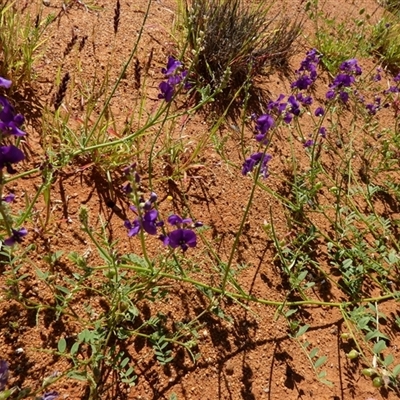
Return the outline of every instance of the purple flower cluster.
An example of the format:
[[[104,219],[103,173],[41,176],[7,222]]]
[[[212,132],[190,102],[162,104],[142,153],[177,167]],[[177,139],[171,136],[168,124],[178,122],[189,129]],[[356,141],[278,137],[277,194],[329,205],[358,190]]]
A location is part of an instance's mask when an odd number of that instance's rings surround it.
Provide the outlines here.
[[[343,103],[347,103],[349,99],[349,94],[348,90],[355,81],[355,76],[361,75],[362,69],[360,68],[356,59],[350,59],[342,63],[339,68],[340,71],[334,79],[334,81],[329,85],[330,89],[326,94],[326,99],[331,100],[337,98],[339,98]]]
[[[320,56],[316,49],[312,49],[306,54],[306,58],[301,62],[301,66],[296,72],[297,76],[297,80],[291,84],[291,88],[296,88],[300,90],[305,90],[309,88],[315,81],[317,77],[317,66],[320,60]]]
[[[160,83],[159,88],[161,92],[158,96],[159,99],[165,99],[166,102],[170,102],[175,94],[175,87],[184,81],[184,88],[187,89],[191,86],[190,85],[186,80],[188,71],[184,70],[180,72],[182,66],[184,65],[179,61],[169,55],[167,66],[166,68],[162,68],[161,72],[164,74],[167,80]]]
[[[24,122],[24,118],[21,114],[17,114],[14,108],[5,96],[0,96],[0,170],[6,169],[9,174],[14,174],[16,171],[12,165],[22,161],[25,159],[25,155],[19,148],[12,144],[4,144],[5,138],[8,142],[13,137],[22,137],[26,135],[26,133],[20,129]],[[23,237],[27,235],[27,231],[24,227],[18,230],[10,228],[11,236],[3,241],[3,244],[10,246],[22,242]],[[0,77],[0,86],[7,89],[11,87],[12,82],[4,78]],[[3,196],[2,201],[8,203],[12,202],[14,198],[13,195]]]
[[[139,202],[140,212],[138,210],[134,205],[129,208],[138,215],[132,222],[128,220],[124,222],[124,226],[128,229],[128,237],[136,236],[142,230],[151,235],[157,235],[158,229],[164,226],[164,221],[160,220],[159,213],[154,207],[155,203],[157,200],[157,195],[152,191],[148,200],[144,201],[142,197]],[[191,228],[196,228],[204,225],[200,222],[193,223],[193,221],[189,218],[184,219],[175,214],[168,217],[168,223],[176,228],[175,230],[167,234],[163,233],[159,235],[159,239],[167,246],[169,246],[174,249],[180,247],[184,252],[190,247],[195,247],[197,243],[197,237],[195,233]],[[136,177],[138,177],[137,173],[135,171]]]
[[[11,136],[20,137],[25,136],[25,132],[20,129],[24,121],[24,117],[20,114],[16,114],[14,108],[4,96],[0,96],[0,126],[1,142],[5,138]],[[20,149],[10,143],[9,145],[0,145],[0,169],[6,168],[9,174],[16,173],[12,165],[21,161],[26,157]],[[11,81],[5,79],[0,77],[0,87],[9,88],[11,85]]]
[[[157,228],[163,225],[163,222],[159,220],[158,215],[158,211],[153,208],[154,204],[157,199],[157,195],[152,192],[148,200],[140,202],[141,213],[131,222],[128,220],[124,222],[124,226],[128,229],[128,237],[136,236],[142,229],[146,232],[151,235],[157,235]],[[138,213],[136,206],[131,206],[130,209],[136,213]]]

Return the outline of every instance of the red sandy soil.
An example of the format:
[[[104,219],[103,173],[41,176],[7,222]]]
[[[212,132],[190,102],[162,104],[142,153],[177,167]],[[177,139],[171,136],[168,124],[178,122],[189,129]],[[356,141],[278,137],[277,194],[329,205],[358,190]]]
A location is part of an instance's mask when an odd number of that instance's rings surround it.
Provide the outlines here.
[[[277,318],[276,307],[247,303],[248,309],[231,301],[223,301],[222,305],[227,318],[223,319],[210,312],[205,313],[198,320],[198,360],[195,364],[186,352],[176,347],[174,361],[163,367],[158,363],[149,344],[136,336],[128,339],[123,343],[137,374],[136,385],[130,388],[116,383],[110,375],[98,399],[169,399],[174,392],[178,399],[207,400],[223,399],[244,400],[283,399],[396,399],[393,391],[373,388],[370,379],[361,375],[362,361],[348,359],[345,355],[353,346],[340,337],[347,329],[337,308],[307,307],[298,312],[297,319],[311,328],[298,341],[308,341],[329,359],[324,368],[333,387],[320,383],[299,343],[290,338],[288,325],[283,317]],[[41,125],[43,109],[52,110],[51,99],[57,89],[55,79],[69,71],[71,80],[60,111],[69,116],[72,125],[78,127],[85,115],[84,96],[80,98],[76,93],[84,93],[87,84],[99,89],[106,75],[111,88],[137,37],[147,4],[144,0],[122,1],[118,33],[114,36],[113,25],[115,1],[96,0],[99,11],[88,11],[78,0],[63,9],[61,0],[50,0],[50,5],[43,8],[43,14],[54,13],[59,15],[48,29],[42,57],[35,67],[37,77],[31,85],[34,92],[20,90],[28,135],[25,148],[29,155],[26,164],[18,166],[20,170],[36,167],[45,160],[45,150],[53,140]],[[106,206],[110,196],[104,170],[89,159],[82,159],[67,166],[57,174],[51,187],[51,211],[48,225],[40,224],[46,212],[43,196],[38,199],[26,242],[35,244],[29,252],[30,263],[24,263],[18,272],[18,276],[27,275],[20,285],[22,296],[35,302],[52,303],[53,295],[35,273],[36,268],[49,270],[42,255],[61,250],[65,252],[52,274],[69,276],[75,268],[65,255],[72,250],[85,255],[92,266],[100,262],[93,245],[80,228],[78,213],[80,206],[86,205],[92,225],[99,230],[98,214],[108,223],[106,231],[120,253],[140,252],[139,238],[128,239],[121,217]],[[193,167],[167,180],[169,170],[176,168],[160,157],[155,163],[152,184],[160,199],[160,210],[166,215],[173,211],[181,214],[185,209],[184,198],[190,205],[193,216],[211,228],[204,236],[218,244],[218,252],[223,261],[227,261],[252,184],[251,179],[239,174],[242,161],[241,136],[228,120],[218,131],[217,136],[224,144],[223,152],[233,164],[229,166],[214,149],[213,143],[208,143]],[[82,327],[70,317],[64,315],[57,320],[54,312],[25,308],[6,294],[8,274],[7,265],[3,265],[0,282],[0,327],[0,356],[10,363],[10,384],[38,389],[43,379],[57,371],[64,371],[72,365],[66,358],[52,355],[61,336],[73,341]],[[235,263],[244,266],[236,275],[242,288],[258,298],[283,301],[288,297],[287,284],[275,259],[276,252],[271,239],[261,227],[265,220],[269,221],[271,208],[277,236],[282,238],[297,234],[288,227],[287,210],[274,198],[258,191],[235,256]],[[163,78],[161,71],[169,55],[178,55],[171,32],[177,9],[174,0],[153,1],[136,57],[143,69],[150,62],[144,95],[135,82],[133,64],[128,70],[113,99],[111,111],[116,124],[112,132],[121,133],[126,119],[138,105],[141,95],[146,97],[145,108],[150,111],[157,107],[158,84]],[[190,321],[210,306],[207,298],[191,285],[164,280],[169,292],[168,296],[153,303],[142,299],[136,304],[142,319],[161,311],[167,318],[167,325],[171,330],[175,321]],[[291,151],[287,144],[287,133],[281,131],[270,149],[273,159],[270,164],[271,174],[266,184],[283,195],[287,190],[281,178],[287,173]],[[213,114],[200,111],[175,128],[174,135],[185,135],[186,149],[179,161],[182,165],[213,120]],[[192,276],[209,283],[217,273],[205,246],[200,243],[197,249],[190,249],[193,266]],[[324,4],[332,16],[344,19],[364,6],[371,15],[378,6],[374,1],[337,1]],[[281,93],[289,93],[291,81],[277,73],[258,77],[256,84],[274,99]],[[86,383],[64,378],[51,387],[60,392],[62,399],[88,399]],[[41,183],[41,177],[39,173],[8,186],[18,197],[14,209],[23,204],[25,194],[31,198]],[[101,299],[82,293],[71,305],[75,312],[83,315],[89,303],[94,311],[103,312]],[[290,61],[294,71],[309,47],[307,40],[313,33],[313,24],[306,20],[304,32],[299,40],[298,53]],[[310,297],[321,300],[340,301],[344,299],[342,292],[321,282]],[[383,331],[390,336],[392,355],[400,360],[398,329],[388,321]],[[394,319],[397,306],[394,301],[380,304],[380,311]],[[297,1],[287,6],[287,14],[295,16],[304,9],[305,2]],[[138,163],[145,187],[149,177],[145,156]],[[156,239],[149,238],[151,254],[165,251]],[[315,242],[314,255],[323,261],[326,248]],[[116,204],[130,217],[127,200],[120,196]],[[328,79],[327,74],[315,96],[322,101]],[[112,172],[118,192],[122,182],[121,169]],[[315,224],[329,233],[330,226],[316,215]],[[328,203],[334,200],[331,193],[322,191],[319,201]],[[245,131],[245,139],[252,147],[253,136],[250,125]],[[323,154],[326,165],[334,164],[335,159]],[[360,60],[362,66],[373,67],[373,60]],[[305,150],[299,140],[294,149],[300,153]],[[299,170],[307,167],[305,155],[300,161]],[[29,4],[29,9],[33,14],[39,5]],[[73,35],[77,36],[77,42],[68,48]],[[155,148],[162,149],[162,137]],[[126,158],[126,165],[138,160]]]

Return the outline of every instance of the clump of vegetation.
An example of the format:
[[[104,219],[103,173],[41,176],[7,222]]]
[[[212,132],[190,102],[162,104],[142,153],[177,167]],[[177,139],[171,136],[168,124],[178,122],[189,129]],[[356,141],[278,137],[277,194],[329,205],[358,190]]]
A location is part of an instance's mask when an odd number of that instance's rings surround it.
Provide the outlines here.
[[[372,33],[373,51],[381,57],[383,63],[390,69],[396,71],[400,69],[400,19],[399,17],[400,13],[394,14],[390,12],[386,12],[383,17],[373,28]]]
[[[189,50],[188,54],[192,61],[192,71],[201,88],[208,85],[214,89],[237,89],[247,80],[264,71],[273,67],[286,67],[288,59],[293,52],[293,43],[300,33],[301,21],[293,21],[286,17],[278,19],[265,4],[252,8],[244,4],[242,0],[199,0],[186,4],[186,11],[185,15]]]

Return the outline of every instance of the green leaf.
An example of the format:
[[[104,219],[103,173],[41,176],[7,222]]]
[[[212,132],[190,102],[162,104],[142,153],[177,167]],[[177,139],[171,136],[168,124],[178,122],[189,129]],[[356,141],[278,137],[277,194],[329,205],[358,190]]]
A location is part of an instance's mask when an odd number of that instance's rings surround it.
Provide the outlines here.
[[[120,365],[123,369],[129,362],[129,357],[127,357],[123,360],[122,360]]]
[[[389,340],[389,337],[383,333],[376,330],[377,331],[373,331],[369,332],[365,335],[365,339],[368,341],[374,338],[380,338],[384,339]]]
[[[393,363],[394,361],[394,356],[391,354],[390,354],[384,359],[383,363],[386,367]]]
[[[395,375],[395,377],[400,374],[400,364],[398,364],[393,368],[392,373],[394,377]]]
[[[75,379],[81,381],[87,381],[87,378],[86,373],[82,372],[71,371],[66,375],[70,378]]]
[[[373,351],[375,354],[379,354],[384,350],[387,348],[386,344],[384,340],[379,340],[373,347]]]
[[[72,345],[70,353],[72,357],[73,356],[78,352],[80,344],[80,342],[76,342]]]
[[[309,356],[311,359],[314,358],[316,356],[319,350],[319,348],[314,348],[314,350],[313,348],[309,354]]]
[[[60,353],[64,353],[66,349],[66,345],[67,345],[65,338],[61,338],[58,343],[58,350]]]
[[[315,368],[319,368],[321,366],[327,361],[328,357],[326,356],[320,356],[322,357],[318,358],[314,365]]]
[[[297,309],[290,309],[285,313],[285,317],[289,317],[294,314],[299,310]]]
[[[306,333],[307,330],[309,329],[310,325],[306,324],[303,326],[301,326],[295,336],[297,338],[301,336]]]

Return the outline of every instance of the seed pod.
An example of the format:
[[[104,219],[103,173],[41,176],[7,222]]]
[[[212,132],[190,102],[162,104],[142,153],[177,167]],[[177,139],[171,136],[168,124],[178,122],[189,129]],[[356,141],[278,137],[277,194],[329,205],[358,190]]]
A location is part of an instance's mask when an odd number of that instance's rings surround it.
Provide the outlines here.
[[[346,340],[350,339],[351,337],[352,336],[348,333],[346,332],[341,334],[341,339]]]
[[[354,350],[352,350],[348,353],[345,355],[351,360],[358,358],[359,354],[356,350],[352,349]]]
[[[373,379],[372,383],[375,388],[381,388],[384,383],[383,379],[379,376],[378,376]]]
[[[366,368],[361,371],[363,375],[367,377],[371,377],[377,374],[376,370],[372,368]]]

